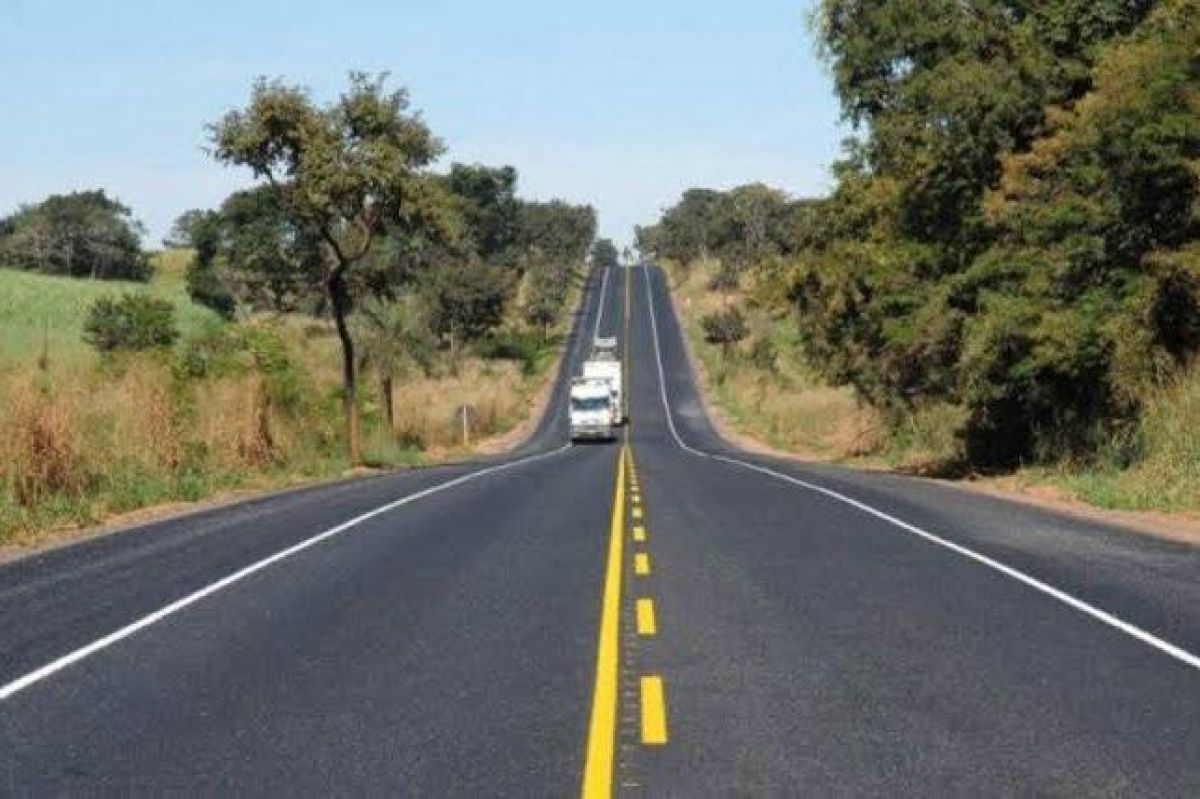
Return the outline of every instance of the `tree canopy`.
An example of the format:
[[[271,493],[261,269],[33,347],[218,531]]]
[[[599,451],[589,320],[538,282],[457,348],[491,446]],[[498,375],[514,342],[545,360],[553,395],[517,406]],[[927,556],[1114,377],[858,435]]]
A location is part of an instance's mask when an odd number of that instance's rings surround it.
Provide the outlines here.
[[[101,279],[148,280],[152,270],[140,241],[142,227],[132,216],[130,209],[101,190],[53,195],[35,205],[24,206],[15,213],[0,221],[0,259],[4,264],[50,274]]]
[[[1042,4],[1023,1],[823,0],[813,20],[847,120],[857,129],[834,173],[833,193],[818,201],[787,201],[766,192],[691,190],[653,226],[637,230],[639,249],[683,262],[712,256],[739,275],[752,264],[758,294],[797,316],[807,361],[833,383],[847,385],[897,423],[925,405],[961,408],[963,457],[972,465],[991,466],[1085,454],[1122,439],[1147,388],[1165,382],[1194,359],[1200,342],[1200,9],[1194,0],[1060,0]]]
[[[301,234],[319,239],[321,250],[306,253],[313,257],[339,335],[343,364],[343,404],[347,426],[348,455],[352,463],[360,461],[356,391],[357,364],[348,319],[356,300],[350,275],[369,257],[389,226],[434,226],[441,218],[430,205],[424,170],[443,152],[442,144],[418,116],[409,112],[409,98],[404,90],[387,91],[385,77],[351,73],[348,90],[334,103],[319,107],[303,89],[264,79],[255,84],[248,107],[232,111],[210,128],[213,157],[225,164],[247,167],[271,191],[270,200],[278,204],[279,214]]]
[[[594,268],[615,268],[620,266],[620,256],[617,248],[611,239],[602,238],[597,240],[593,246],[591,254],[592,263]]]

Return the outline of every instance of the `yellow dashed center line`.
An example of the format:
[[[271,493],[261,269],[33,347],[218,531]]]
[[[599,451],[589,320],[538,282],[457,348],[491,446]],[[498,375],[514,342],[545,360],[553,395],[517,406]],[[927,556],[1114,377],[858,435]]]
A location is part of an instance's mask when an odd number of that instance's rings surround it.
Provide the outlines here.
[[[666,718],[665,695],[663,679],[658,675],[643,676],[640,681],[641,695],[641,733],[642,743],[646,745],[662,745],[667,743],[668,737]]]
[[[641,525],[633,526],[632,536],[634,541],[640,543],[644,543],[647,539],[646,528]]]
[[[638,598],[636,604],[636,611],[637,631],[639,635],[648,636],[656,635],[657,629],[654,600],[649,598]]]
[[[643,516],[643,512],[641,506],[635,506],[632,510],[632,519],[641,519]]]
[[[619,629],[620,623],[622,555],[625,525],[624,514],[625,469],[628,457],[628,448],[623,448],[619,456],[610,529],[610,541],[602,597],[602,610],[598,641],[596,674],[588,736],[582,795],[586,799],[607,799],[612,793],[615,736],[618,710]]]
[[[634,554],[634,571],[637,576],[648,576],[651,571],[651,566],[649,554],[642,552]]]

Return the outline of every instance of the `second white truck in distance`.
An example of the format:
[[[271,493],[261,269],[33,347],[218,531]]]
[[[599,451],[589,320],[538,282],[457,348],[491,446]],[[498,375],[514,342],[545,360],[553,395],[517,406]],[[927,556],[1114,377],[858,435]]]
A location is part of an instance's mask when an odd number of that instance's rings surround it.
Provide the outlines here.
[[[618,343],[616,337],[601,337],[595,339],[592,355],[582,366],[582,374],[583,378],[605,380],[609,383],[613,399],[613,425],[623,425],[626,419],[622,364],[617,353]]]

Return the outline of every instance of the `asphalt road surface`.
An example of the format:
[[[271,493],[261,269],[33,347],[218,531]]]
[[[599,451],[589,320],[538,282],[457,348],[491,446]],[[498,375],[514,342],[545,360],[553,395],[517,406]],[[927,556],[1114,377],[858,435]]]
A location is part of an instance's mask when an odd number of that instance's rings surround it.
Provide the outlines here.
[[[547,414],[529,441],[512,455],[284,493],[83,542],[0,567],[0,790],[4,795],[145,794],[513,796],[1062,795],[1200,796],[1200,551],[921,480],[782,462],[738,451],[719,440],[702,412],[660,271],[641,268],[592,274]],[[632,423],[616,445],[567,446],[565,386],[597,333],[619,336],[626,348]]]

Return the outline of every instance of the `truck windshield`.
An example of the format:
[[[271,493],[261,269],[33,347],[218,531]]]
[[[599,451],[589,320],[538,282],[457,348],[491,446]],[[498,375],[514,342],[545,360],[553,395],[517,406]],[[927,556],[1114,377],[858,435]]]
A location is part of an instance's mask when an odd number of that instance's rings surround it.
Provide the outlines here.
[[[605,397],[596,397],[594,398],[572,398],[571,403],[572,410],[585,412],[590,411],[601,411],[608,410],[610,406],[610,400]]]

